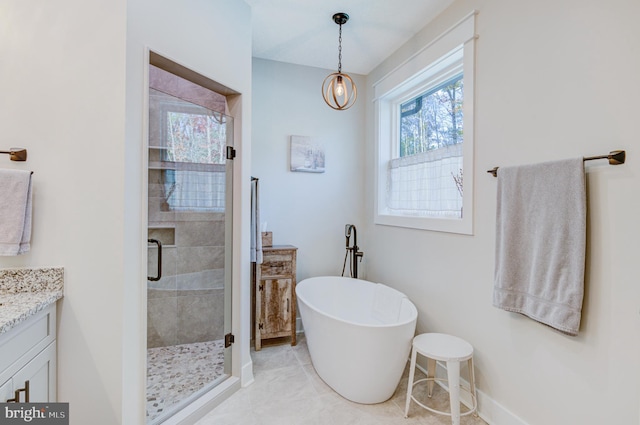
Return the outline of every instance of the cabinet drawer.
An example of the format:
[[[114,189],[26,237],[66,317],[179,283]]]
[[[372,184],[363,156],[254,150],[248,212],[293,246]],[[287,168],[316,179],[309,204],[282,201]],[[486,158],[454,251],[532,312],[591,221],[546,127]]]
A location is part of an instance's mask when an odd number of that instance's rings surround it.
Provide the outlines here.
[[[275,260],[270,258],[268,262],[261,263],[260,269],[261,268],[260,272],[262,278],[273,276],[292,276],[292,264],[291,260]]]
[[[0,341],[0,352],[2,352],[2,356],[0,356],[0,382],[4,382],[3,378],[13,375],[21,365],[17,362],[22,358],[31,358],[52,342],[55,338],[55,303],[53,304],[1,336]]]

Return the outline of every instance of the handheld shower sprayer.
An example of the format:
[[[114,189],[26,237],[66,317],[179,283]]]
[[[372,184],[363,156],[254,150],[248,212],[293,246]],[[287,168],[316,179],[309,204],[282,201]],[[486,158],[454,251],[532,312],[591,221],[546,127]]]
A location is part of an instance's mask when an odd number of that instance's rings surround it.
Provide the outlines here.
[[[349,248],[350,239],[351,235],[351,230],[354,229],[355,231],[355,227],[354,226],[350,224],[346,224],[345,227],[345,228],[346,248]],[[355,233],[354,236],[355,238]]]

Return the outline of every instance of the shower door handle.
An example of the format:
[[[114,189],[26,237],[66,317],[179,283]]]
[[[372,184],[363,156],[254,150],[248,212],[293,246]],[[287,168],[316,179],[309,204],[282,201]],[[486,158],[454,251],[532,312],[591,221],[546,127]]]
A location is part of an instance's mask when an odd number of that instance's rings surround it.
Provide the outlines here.
[[[162,261],[162,247],[161,242],[155,239],[148,239],[148,243],[153,243],[157,244],[158,249],[157,260],[157,274],[155,277],[149,276],[147,277],[148,281],[158,281],[161,279]]]

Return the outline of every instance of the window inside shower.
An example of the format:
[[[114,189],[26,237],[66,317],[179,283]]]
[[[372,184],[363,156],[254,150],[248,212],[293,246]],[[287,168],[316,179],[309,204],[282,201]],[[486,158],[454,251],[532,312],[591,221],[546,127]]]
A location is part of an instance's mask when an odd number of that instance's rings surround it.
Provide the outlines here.
[[[164,184],[167,206],[172,211],[223,212],[225,207],[225,185],[227,116],[214,110],[203,113],[196,108],[191,108],[187,105],[165,107],[161,114],[167,149],[162,150],[164,161],[175,166],[164,171]]]

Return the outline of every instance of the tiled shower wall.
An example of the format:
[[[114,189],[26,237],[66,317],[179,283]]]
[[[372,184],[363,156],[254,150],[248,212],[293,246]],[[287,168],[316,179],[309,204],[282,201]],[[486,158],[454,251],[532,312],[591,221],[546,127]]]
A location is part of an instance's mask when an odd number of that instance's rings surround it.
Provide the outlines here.
[[[148,281],[147,340],[148,348],[215,340],[223,338],[224,310],[224,215],[219,213],[168,212],[157,211],[162,198],[150,198],[149,202],[150,216],[162,220],[150,221],[149,237],[163,241],[162,264],[162,278],[156,282]],[[148,259],[149,275],[155,275],[157,268],[157,247],[150,245]],[[176,240],[171,245],[170,234],[167,229],[172,230]],[[150,186],[152,176],[157,170],[150,170]],[[156,212],[151,213],[152,207]]]

